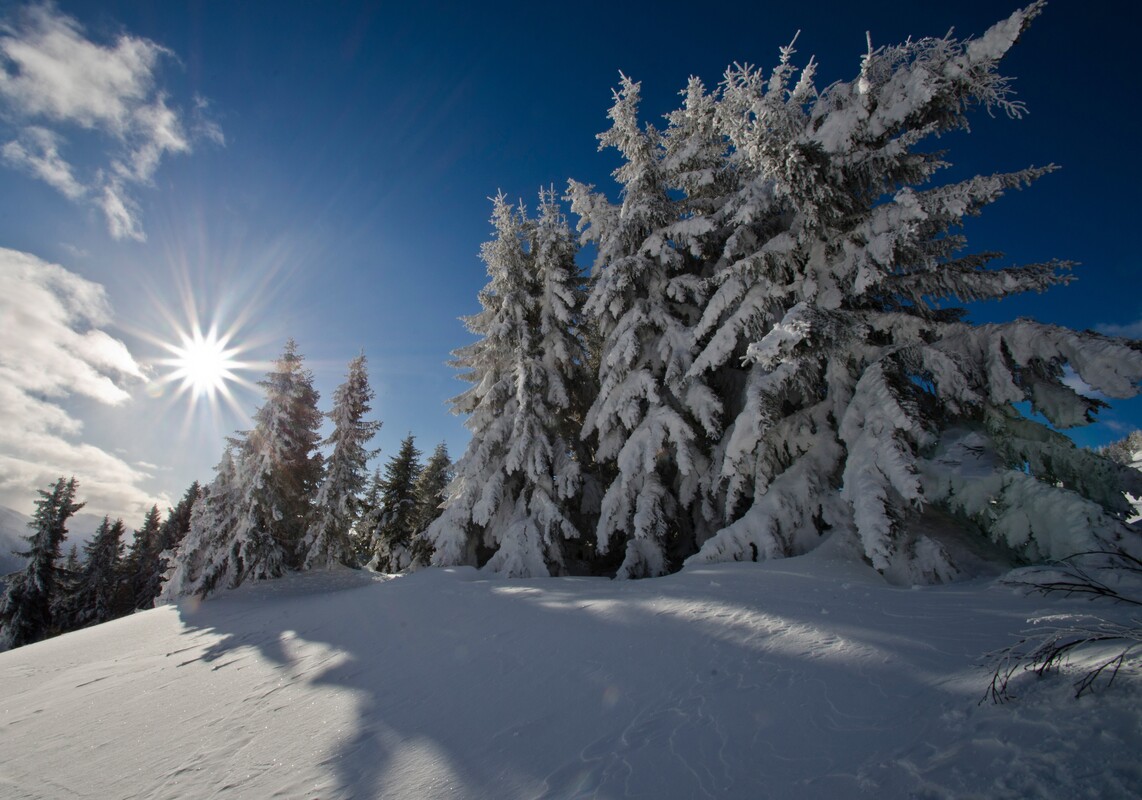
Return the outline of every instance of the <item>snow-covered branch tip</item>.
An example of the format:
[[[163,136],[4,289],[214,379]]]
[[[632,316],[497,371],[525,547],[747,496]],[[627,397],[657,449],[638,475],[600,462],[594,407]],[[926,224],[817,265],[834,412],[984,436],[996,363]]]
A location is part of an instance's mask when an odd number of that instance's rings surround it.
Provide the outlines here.
[[[1054,626],[1044,630],[1027,630],[1015,644],[994,654],[998,662],[980,704],[990,699],[993,704],[1001,704],[1018,699],[1010,684],[1021,674],[1030,672],[1041,678],[1052,672],[1064,670],[1080,652],[1093,649],[1099,645],[1112,645],[1112,654],[1086,661],[1079,669],[1078,677],[1073,681],[1074,697],[1078,698],[1089,692],[1108,689],[1123,670],[1136,670],[1138,662],[1142,660],[1142,622],[1136,620],[1129,624],[1122,624],[1095,617],[1078,617],[1071,624]]]
[[[1120,548],[1105,550],[1095,550],[1078,553],[1049,565],[1024,569],[1019,576],[1004,580],[1004,584],[1027,589],[1030,593],[1047,594],[1060,594],[1067,596],[1084,596],[1092,600],[1101,597],[1119,603],[1142,606],[1142,592],[1131,595],[1123,585],[1122,577],[1132,578],[1142,583],[1142,560]]]
[[[1084,614],[1048,615],[1032,622],[1046,625],[1024,631],[1015,643],[990,655],[995,661],[994,671],[980,703],[989,700],[997,705],[1017,698],[1011,683],[1020,675],[1029,672],[1041,678],[1052,672],[1061,672],[1073,664],[1078,672],[1073,684],[1075,697],[1110,687],[1124,670],[1137,673],[1142,665],[1142,618],[1133,616],[1125,622]],[[1118,604],[1142,606],[1142,560],[1120,548],[1079,553],[1048,566],[1031,568],[1004,583],[1044,595],[1085,596],[1090,600],[1105,599]]]

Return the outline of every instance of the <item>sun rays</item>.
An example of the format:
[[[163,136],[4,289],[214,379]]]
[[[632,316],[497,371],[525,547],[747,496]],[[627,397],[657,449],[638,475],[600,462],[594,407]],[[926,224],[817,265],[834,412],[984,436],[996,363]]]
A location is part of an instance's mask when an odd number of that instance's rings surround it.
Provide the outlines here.
[[[150,386],[153,396],[167,396],[171,402],[185,401],[188,422],[200,412],[208,412],[216,418],[224,405],[241,418],[246,413],[235,394],[238,389],[256,391],[256,385],[243,374],[259,368],[261,363],[241,358],[250,346],[237,344],[234,330],[221,332],[213,325],[205,330],[196,322],[191,322],[188,329],[179,328],[170,341],[151,340],[168,354],[152,361],[156,373]]]
[[[220,324],[220,318],[227,317],[227,302],[214,307],[211,322],[203,325],[200,303],[184,284],[182,288],[182,315],[176,315],[167,310],[161,311],[167,333],[162,337],[155,330],[142,335],[160,352],[149,360],[151,379],[148,391],[155,398],[164,398],[169,407],[182,406],[185,411],[184,425],[188,428],[209,419],[217,423],[224,419],[239,421],[247,417],[246,400],[259,389],[250,376],[266,366],[266,362],[250,358],[252,353],[265,344],[264,338],[251,333],[250,315],[255,304],[247,304],[236,320],[227,325]]]
[[[172,354],[171,358],[160,359],[159,363],[172,369],[169,375],[170,381],[180,381],[179,391],[189,393],[192,399],[204,398],[212,402],[219,395],[228,396],[230,391],[229,383],[238,379],[236,371],[245,365],[234,358],[240,351],[235,347],[228,347],[229,337],[219,334],[213,328],[204,334],[196,325],[189,335],[180,334],[181,344],[164,343],[163,347]]]

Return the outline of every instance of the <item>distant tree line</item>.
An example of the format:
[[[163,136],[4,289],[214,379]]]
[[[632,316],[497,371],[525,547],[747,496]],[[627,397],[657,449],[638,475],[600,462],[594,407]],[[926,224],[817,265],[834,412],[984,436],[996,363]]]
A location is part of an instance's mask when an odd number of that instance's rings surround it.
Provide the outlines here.
[[[0,648],[15,647],[152,607],[157,600],[206,595],[219,589],[234,588],[246,580],[276,577],[288,571],[365,566],[390,573],[428,562],[431,552],[418,537],[439,514],[446,488],[452,480],[452,462],[442,442],[424,462],[411,433],[402,441],[399,451],[370,475],[366,464],[377,452],[367,447],[381,423],[367,420],[372,396],[363,355],[350,362],[347,379],[334,393],[331,435],[322,443],[317,432],[322,418],[310,375],[292,339],[264,381],[265,403],[254,415],[254,429],[230,436],[213,480],[203,487],[196,481],[165,518],[153,506],[128,546],[124,521],[106,517],[80,553],[74,545],[64,556],[68,520],[85,504],[77,500],[77,480],[62,478],[41,494],[32,520],[26,568],[12,576],[0,601]]]
[[[278,577],[290,571],[369,566],[390,573],[427,561],[431,553],[417,544],[417,537],[439,515],[445,489],[452,479],[452,464],[445,445],[440,443],[424,464],[411,433],[381,471],[368,472],[368,462],[377,452],[368,446],[382,423],[368,419],[374,394],[368,382],[366,359],[363,354],[349,362],[346,380],[334,392],[332,409],[324,415],[317,408],[318,394],[295,342],[290,339],[274,367],[260,383],[265,392],[265,403],[254,413],[254,427],[229,438],[221,461],[191,515],[188,534],[169,555],[170,568],[165,572],[162,597],[171,600],[190,595],[202,597],[220,589],[234,588],[246,581]],[[331,434],[322,442],[318,433],[323,415],[333,424]]]
[[[0,602],[0,649],[8,649],[117,618],[153,606],[159,594],[169,555],[188,532],[192,509],[200,497],[200,486],[195,482],[164,519],[155,505],[149,510],[128,547],[124,541],[126,530],[123,520],[104,517],[93,537],[83,547],[82,558],[73,544],[65,557],[61,552],[68,534],[67,521],[85,504],[76,500],[78,485],[75,479],[60,478],[46,490],[40,490],[35,512],[29,526],[33,532],[27,537],[28,549],[17,554],[28,559],[24,569],[12,575]]]
[[[1117,463],[1129,466],[1142,464],[1142,430],[1134,430],[1125,437],[1099,449],[1101,454]]]

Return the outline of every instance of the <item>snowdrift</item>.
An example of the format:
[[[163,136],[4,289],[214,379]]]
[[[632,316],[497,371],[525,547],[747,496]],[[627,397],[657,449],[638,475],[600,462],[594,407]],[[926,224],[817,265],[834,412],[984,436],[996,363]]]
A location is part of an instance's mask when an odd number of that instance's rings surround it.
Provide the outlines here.
[[[7,798],[368,798],[789,798],[1136,797],[1142,789],[1142,680],[1124,673],[1109,691],[1075,700],[1067,675],[1016,680],[1017,703],[980,705],[990,674],[983,655],[1007,644],[1037,616],[1090,612],[1092,603],[1028,596],[993,579],[918,589],[890,587],[876,573],[827,546],[807,556],[759,564],[718,564],[644,582],[589,579],[489,580],[471,568],[431,569],[395,579],[349,570],[295,575],[221,594],[199,605],[166,606],[0,655],[3,720],[0,731],[0,796]]]

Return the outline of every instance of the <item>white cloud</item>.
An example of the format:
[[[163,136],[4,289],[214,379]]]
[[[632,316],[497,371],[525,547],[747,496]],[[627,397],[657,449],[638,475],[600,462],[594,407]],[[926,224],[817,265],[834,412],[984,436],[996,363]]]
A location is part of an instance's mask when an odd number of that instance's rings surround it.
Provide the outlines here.
[[[201,138],[210,141],[219,146],[225,146],[225,137],[221,127],[208,117],[209,101],[199,96],[195,97],[193,130],[196,138]]]
[[[61,476],[76,475],[91,513],[138,516],[156,500],[138,486],[149,477],[148,473],[99,448],[79,440],[84,424],[66,409],[65,399],[80,396],[106,405],[124,405],[131,398],[126,388],[145,379],[143,372],[123,343],[100,329],[111,321],[111,311],[102,286],[28,254],[0,248],[0,366],[0,478],[0,504],[27,511],[36,491]]]
[[[87,189],[74,176],[71,165],[64,160],[58,151],[59,137],[54,132],[37,126],[30,126],[23,131],[20,139],[6,143],[0,150],[5,162],[44,181],[70,199],[79,200],[87,193]]]
[[[85,259],[90,256],[89,252],[73,244],[65,242],[61,242],[60,247],[70,254],[73,258],[80,259]]]
[[[103,212],[106,218],[109,230],[115,239],[133,239],[137,241],[146,240],[138,216],[138,206],[123,190],[121,180],[113,179],[104,186],[95,203]]]
[[[0,90],[27,114],[65,122],[74,122],[84,127],[109,129],[122,137],[128,132],[134,111],[145,103],[153,88],[155,68],[164,49],[149,41],[124,35],[111,47],[104,47],[88,40],[78,22],[48,5],[26,8],[19,23],[6,25],[0,50],[16,70],[0,75]]]
[[[1122,337],[1137,339],[1142,339],[1142,319],[1125,325],[1105,324],[1096,326],[1097,331],[1109,336]]]
[[[178,109],[170,107],[156,79],[161,60],[174,54],[152,41],[123,34],[109,46],[90,41],[79,23],[50,5],[39,5],[24,9],[17,19],[0,24],[0,100],[17,126],[16,138],[2,145],[3,161],[47,183],[74,201],[87,200],[104,213],[112,237],[144,240],[138,205],[129,192],[130,187],[150,184],[165,155],[190,152],[191,142]],[[59,129],[96,132],[109,142],[109,149],[86,181],[78,177],[76,168],[60,152],[66,141]],[[223,145],[222,129],[204,118],[205,102],[195,97],[192,128],[197,136]]]

